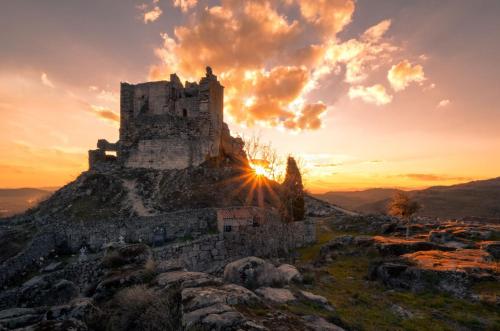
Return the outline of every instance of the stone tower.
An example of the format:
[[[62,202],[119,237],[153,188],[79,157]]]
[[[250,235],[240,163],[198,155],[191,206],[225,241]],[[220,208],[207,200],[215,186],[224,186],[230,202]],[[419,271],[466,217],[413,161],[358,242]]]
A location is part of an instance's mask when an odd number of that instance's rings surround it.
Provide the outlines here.
[[[91,169],[101,165],[116,163],[121,166],[132,168],[179,169],[198,165],[210,158],[217,157],[225,150],[241,149],[241,141],[230,137],[228,127],[223,121],[223,92],[224,88],[212,72],[211,68],[207,66],[206,75],[197,83],[186,82],[184,87],[176,74],[172,74],[169,81],[161,81],[136,84],[121,83],[120,116],[120,139],[115,145],[104,140],[98,140],[98,149],[89,151],[89,164]],[[109,151],[116,151],[116,159],[105,154]]]

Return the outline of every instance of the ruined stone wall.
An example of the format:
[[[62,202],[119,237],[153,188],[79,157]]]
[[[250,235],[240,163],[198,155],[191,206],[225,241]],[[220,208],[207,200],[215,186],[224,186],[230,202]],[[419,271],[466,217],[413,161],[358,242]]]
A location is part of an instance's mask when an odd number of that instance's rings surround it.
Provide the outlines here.
[[[185,88],[180,82],[176,75],[171,75],[170,81],[151,82],[134,85],[122,83],[121,88],[121,119],[118,161],[121,165],[134,168],[179,169],[198,165],[210,158],[220,156],[223,131],[223,88],[207,67],[207,75],[198,83],[187,83]]]
[[[214,209],[209,208],[175,212],[156,216],[138,217],[133,219],[121,220],[99,220],[87,221],[76,224],[72,221],[62,222],[58,222],[56,231],[59,235],[61,241],[65,241],[71,250],[75,252],[84,245],[95,251],[99,250],[104,244],[118,241],[120,236],[123,236],[126,242],[142,242],[152,246],[160,245],[180,239],[189,238],[197,238],[207,233],[216,231],[216,213]]]
[[[316,239],[315,225],[311,220],[286,224],[276,222],[257,228],[249,227],[244,231],[208,235],[193,241],[182,243],[176,243],[154,249],[155,260],[174,260],[189,270],[209,272],[218,272],[228,263],[247,256],[257,256],[265,258],[283,257],[288,255],[292,249],[305,246],[314,243]]]
[[[119,241],[119,237],[123,236],[126,243],[142,242],[154,247],[155,260],[175,260],[188,269],[199,271],[217,271],[227,263],[246,256],[273,257],[287,256],[294,248],[301,247],[315,242],[316,238],[314,222],[308,221],[285,224],[274,218],[259,227],[248,226],[241,228],[238,232],[218,233],[216,226],[216,209],[209,208],[171,213],[152,217],[141,217],[126,220],[86,221],[76,225],[73,221],[55,223],[43,233],[37,234],[25,250],[8,260],[0,266],[0,287],[8,283],[18,275],[39,263],[41,258],[46,257],[60,247],[65,247],[76,254],[83,245],[96,252],[101,250],[104,244]],[[82,273],[82,283],[91,276]]]

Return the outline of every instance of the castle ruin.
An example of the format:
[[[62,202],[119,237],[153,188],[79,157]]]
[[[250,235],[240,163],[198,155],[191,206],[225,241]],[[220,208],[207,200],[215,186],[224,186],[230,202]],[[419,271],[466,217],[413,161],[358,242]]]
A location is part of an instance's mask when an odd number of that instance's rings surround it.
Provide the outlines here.
[[[120,98],[120,134],[118,143],[111,143],[103,139],[99,140],[97,144],[98,149],[89,151],[89,169],[98,169],[111,165],[117,165],[129,168],[180,169],[198,165],[207,160],[225,155],[244,157],[241,139],[231,137],[227,126],[223,121],[223,94],[224,88],[213,73],[211,68],[207,67],[205,76],[198,82],[186,82],[184,86],[176,74],[170,74],[170,81],[149,82],[137,84],[121,83]]]

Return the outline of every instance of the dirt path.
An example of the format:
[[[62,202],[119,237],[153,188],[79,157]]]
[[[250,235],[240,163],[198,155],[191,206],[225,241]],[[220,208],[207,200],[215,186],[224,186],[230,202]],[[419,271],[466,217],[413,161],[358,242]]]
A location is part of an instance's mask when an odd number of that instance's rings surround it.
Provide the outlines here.
[[[140,196],[137,194],[136,189],[136,181],[134,180],[123,180],[123,183],[125,187],[128,191],[128,198],[130,201],[134,210],[138,216],[152,216],[153,214],[149,209],[145,207],[143,202]]]

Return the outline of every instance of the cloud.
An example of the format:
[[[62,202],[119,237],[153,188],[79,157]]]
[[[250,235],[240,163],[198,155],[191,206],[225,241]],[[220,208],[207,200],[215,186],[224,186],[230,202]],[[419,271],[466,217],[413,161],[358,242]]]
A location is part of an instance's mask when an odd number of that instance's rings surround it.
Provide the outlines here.
[[[413,65],[407,60],[403,60],[397,64],[392,66],[388,72],[387,77],[392,87],[396,91],[402,91],[412,82],[422,83],[426,79],[424,73],[423,67],[420,65]]]
[[[173,4],[175,8],[176,7],[180,8],[182,12],[186,12],[197,5],[198,0],[173,0]]]
[[[101,89],[97,86],[93,85],[90,85],[88,89],[89,92],[93,92],[96,94],[96,98],[103,101],[115,104],[119,102],[119,94],[115,92],[103,89]]]
[[[380,85],[381,84],[377,84],[369,87],[359,86],[354,86],[350,88],[348,94],[350,99],[361,98],[365,102],[377,105],[382,105],[390,103],[392,100],[392,96],[388,94],[384,86]]]
[[[448,106],[451,102],[449,99],[443,99],[445,100],[441,100],[438,104],[437,107],[441,107],[440,108]]]
[[[98,94],[97,97],[98,99],[109,102],[114,103],[118,103],[119,101],[119,96],[117,93],[110,91],[105,90],[101,90]]]
[[[120,118],[120,116],[111,110],[105,107],[93,105],[90,105],[90,110],[99,117],[103,119],[108,120],[112,122],[119,122]]]
[[[314,167],[324,168],[337,167],[343,164],[339,163],[328,163],[324,164],[318,163],[320,164],[313,164]]]
[[[160,0],[153,0],[152,4],[151,5],[143,4],[137,6],[137,7],[142,13],[142,18],[145,24],[156,21],[161,15],[162,13],[161,7],[160,9],[158,5],[159,1]]]
[[[203,76],[207,65],[211,66],[225,87],[224,107],[225,115],[230,122],[251,126],[258,125],[277,127],[293,130],[315,130],[322,126],[321,120],[331,107],[317,97],[322,93],[314,93],[324,88],[324,81],[337,80],[339,84],[359,84],[382,66],[389,66],[392,61],[392,53],[401,50],[383,37],[391,25],[391,20],[384,20],[369,28],[357,38],[342,41],[336,36],[351,22],[355,7],[355,0],[255,0],[251,1],[221,0],[219,5],[195,6],[186,15],[185,23],[174,27],[173,32],[162,34],[163,44],[154,50],[159,62],[150,67],[149,78],[153,80],[168,79],[170,74],[175,72],[184,80],[194,81]],[[375,95],[377,103],[389,103],[392,97],[378,87],[366,88],[366,93]],[[290,12],[299,13],[291,17]],[[343,74],[344,79],[335,76]]]
[[[161,15],[162,14],[162,10],[157,6],[156,6],[151,10],[149,11],[144,13],[144,23],[153,22],[158,19]]]
[[[292,0],[288,2],[294,2],[298,3],[301,15],[305,18],[305,20],[317,28],[323,38],[332,36],[341,31],[345,26],[351,22],[352,14],[354,13],[355,5],[354,1],[330,0]]]
[[[48,75],[44,72],[42,72],[41,76],[41,80],[42,84],[48,87],[53,88],[55,87],[53,83],[49,80]]]
[[[311,130],[315,130],[320,128],[322,124],[321,117],[327,111],[327,107],[323,102],[319,102],[314,104],[308,104],[304,106],[299,114],[293,119],[289,120],[284,123],[284,127],[290,129]]]
[[[467,181],[472,179],[468,177],[456,177],[444,175],[432,174],[404,174],[399,176],[404,177],[416,180],[427,181]]]
[[[391,23],[391,20],[387,19],[388,20],[384,20],[368,29],[364,32],[363,37],[365,40],[374,41],[378,41],[387,31],[390,27]]]

